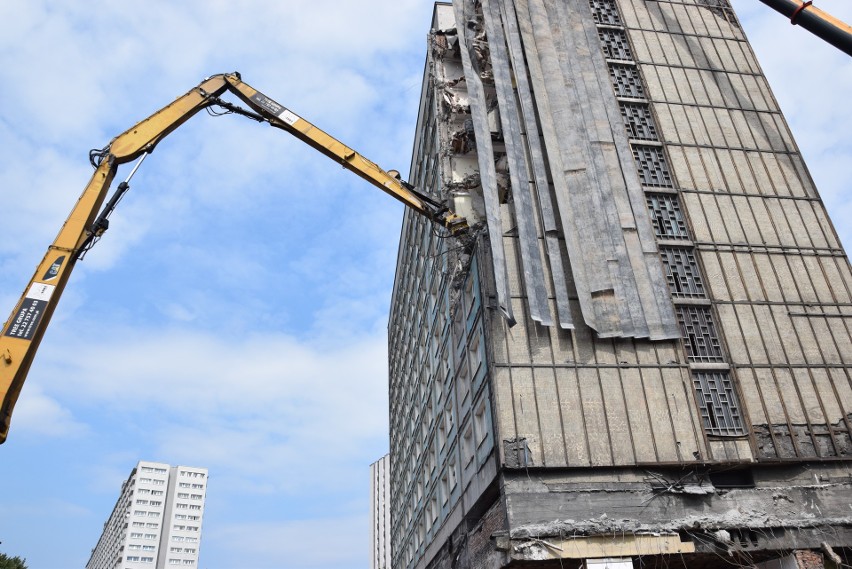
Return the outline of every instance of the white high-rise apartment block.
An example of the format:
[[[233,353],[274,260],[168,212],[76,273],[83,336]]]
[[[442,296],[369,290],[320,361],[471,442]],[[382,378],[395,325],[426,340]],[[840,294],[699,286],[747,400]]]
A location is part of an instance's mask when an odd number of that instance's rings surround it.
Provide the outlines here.
[[[371,524],[370,528],[371,546],[371,560],[370,569],[391,569],[391,553],[390,528],[391,524],[389,495],[390,489],[390,455],[388,454],[370,465],[371,482],[370,486],[371,496]]]
[[[207,469],[140,461],[122,485],[121,493],[109,518],[104,524],[103,532],[86,565],[86,569],[128,569],[178,567],[197,567],[208,475]]]

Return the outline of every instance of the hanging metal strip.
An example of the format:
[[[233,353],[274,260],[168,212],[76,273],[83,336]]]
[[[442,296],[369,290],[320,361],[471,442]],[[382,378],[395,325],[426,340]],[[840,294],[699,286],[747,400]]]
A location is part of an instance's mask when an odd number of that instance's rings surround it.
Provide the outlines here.
[[[537,203],[550,268],[551,282],[555,293],[557,312],[560,326],[565,329],[574,329],[566,280],[566,268],[563,264],[559,238],[559,233],[552,201],[543,150],[541,146],[539,132],[540,128],[537,120],[519,28],[514,0],[500,0],[500,9],[507,40],[509,56],[514,75],[525,135],[528,161],[532,175],[529,189]]]
[[[531,318],[545,326],[551,326],[553,321],[548,304],[532,201],[529,191],[530,176],[526,166],[519,113],[515,97],[498,2],[500,0],[482,0],[483,15],[488,41],[503,137],[508,165],[511,190],[517,227],[524,278]]]
[[[545,0],[551,21],[558,22],[555,40],[563,73],[574,84],[577,100],[574,104],[580,109],[579,136],[587,141],[590,158],[588,197],[572,193],[571,198],[574,203],[585,198],[595,209],[594,224],[588,224],[595,230],[589,235],[602,254],[594,259],[596,268],[606,266],[612,287],[612,294],[602,294],[594,298],[592,302],[609,304],[606,310],[618,315],[618,323],[613,325],[610,333],[615,336],[630,337],[648,337],[648,332],[624,236],[624,229],[633,229],[633,218],[628,209],[625,216],[618,203],[620,196],[626,199],[623,177],[613,142],[613,133],[605,108],[602,89],[598,82],[593,56],[600,54],[600,42],[596,39],[591,45],[585,36],[581,19],[575,10],[569,10],[565,3]]]
[[[505,255],[499,198],[497,191],[496,172],[493,160],[493,150],[487,113],[485,94],[480,75],[480,68],[474,51],[476,21],[473,0],[455,0],[453,4],[462,60],[467,87],[472,120],[474,124],[474,131],[487,223],[497,298],[500,310],[510,325],[514,325],[515,321],[512,310]]]
[[[638,301],[641,305],[641,313],[635,315],[637,329],[642,329],[640,336],[646,335],[653,339],[671,339],[680,337],[680,331],[669,293],[662,264],[659,256],[646,202],[618,102],[615,98],[608,67],[601,49],[599,35],[590,10],[584,5],[568,3],[560,5],[574,23],[577,38],[584,36],[595,80],[589,75],[589,89],[599,94],[600,108],[606,118],[596,122],[599,126],[605,124],[606,136],[613,145],[620,174],[618,182],[609,185],[617,209],[621,230],[629,260],[622,267],[622,274],[628,273],[637,295],[635,299],[628,297],[627,302],[631,304]]]

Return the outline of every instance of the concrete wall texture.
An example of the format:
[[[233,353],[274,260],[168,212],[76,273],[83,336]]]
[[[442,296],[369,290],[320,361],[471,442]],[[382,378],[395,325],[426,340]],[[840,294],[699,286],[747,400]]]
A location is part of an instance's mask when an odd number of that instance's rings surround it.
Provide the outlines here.
[[[435,6],[410,181],[419,188],[454,203],[476,229],[465,240],[447,240],[410,211],[405,217],[389,324],[391,391],[391,504],[393,567],[465,566],[561,562],[597,557],[688,557],[690,567],[719,556],[735,564],[752,564],[797,548],[852,546],[852,473],[849,468],[852,416],[852,269],[775,100],[727,0],[461,0]],[[484,525],[495,526],[475,555],[469,549]]]

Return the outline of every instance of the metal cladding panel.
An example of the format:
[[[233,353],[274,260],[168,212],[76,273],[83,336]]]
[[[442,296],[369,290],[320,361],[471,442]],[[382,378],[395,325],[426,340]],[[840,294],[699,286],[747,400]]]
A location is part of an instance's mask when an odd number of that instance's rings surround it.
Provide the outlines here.
[[[590,13],[550,0],[494,0],[483,2],[480,14],[470,0],[454,4],[460,30],[461,53],[474,131],[499,304],[506,315],[511,317],[510,294],[503,244],[497,237],[507,227],[517,227],[524,284],[532,320],[549,326],[553,321],[547,301],[547,285],[552,286],[560,326],[572,329],[564,266],[559,251],[558,233],[564,235],[572,278],[585,322],[602,337],[646,337],[669,340],[680,335],[656,247],[640,179],[600,48],[598,32]],[[496,97],[514,208],[501,212],[494,150],[488,112]],[[550,266],[551,282],[546,284],[538,240],[541,233]],[[483,73],[493,75],[494,94],[488,94],[482,80]],[[554,210],[544,164],[548,165],[558,212]],[[489,50],[484,49],[482,27],[487,33]],[[615,41],[620,53],[629,47]]]
[[[536,114],[536,105],[530,85],[529,74],[534,73],[542,75],[538,62],[531,62],[532,69],[528,69],[522,41],[520,28],[513,0],[500,0],[500,14],[508,48],[508,54],[513,72],[523,127],[530,173],[530,190],[538,207],[541,227],[544,237],[544,243],[550,265],[552,282],[560,326],[565,329],[573,329],[574,325],[570,310],[568,290],[559,242],[559,229],[551,197],[544,152],[539,135],[539,127]]]
[[[493,263],[497,299],[502,313],[508,321],[514,324],[502,236],[503,232],[499,198],[497,188],[497,175],[493,158],[494,152],[492,148],[487,105],[476,48],[477,40],[475,26],[467,23],[475,21],[473,0],[457,1],[453,3],[459,34],[460,50],[468,92],[471,117],[473,123],[476,140],[480,179],[486,212],[486,220]]]
[[[515,218],[518,230],[524,279],[532,320],[550,326],[553,322],[547,302],[547,296],[530,189],[530,177],[524,153],[520,113],[514,91],[505,35],[500,13],[499,0],[483,0],[484,23],[489,42],[492,69],[499,108],[513,198]]]

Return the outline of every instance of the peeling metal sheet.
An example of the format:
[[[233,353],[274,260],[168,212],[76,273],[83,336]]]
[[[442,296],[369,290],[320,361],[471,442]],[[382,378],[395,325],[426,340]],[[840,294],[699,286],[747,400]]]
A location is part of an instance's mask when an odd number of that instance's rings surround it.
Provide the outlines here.
[[[585,5],[555,0],[455,0],[454,7],[474,134],[500,309],[511,319],[511,304],[502,234],[505,227],[517,227],[522,271],[532,319],[548,326],[553,323],[539,241],[543,236],[560,327],[573,328],[569,298],[569,269],[584,321],[602,337],[678,338],[680,332],[660,261],[642,187],[612,87],[596,27]],[[506,154],[495,153],[491,132],[502,134]],[[500,208],[501,192],[511,192],[515,208]],[[561,253],[560,232],[563,236],[570,267],[566,267]]]
[[[521,122],[512,82],[512,75],[500,13],[499,0],[482,0],[483,16],[491,54],[491,61],[507,157],[511,191],[514,201],[515,220],[517,224],[525,286],[532,319],[546,326],[551,326],[553,321],[548,304],[545,284],[529,181],[530,177],[527,167],[523,146]]]
[[[514,73],[526,139],[529,159],[533,176],[531,180],[531,191],[536,198],[550,267],[551,279],[555,294],[559,322],[562,329],[574,329],[566,279],[566,268],[563,264],[559,238],[559,231],[552,202],[543,148],[540,143],[539,132],[540,128],[536,116],[534,99],[528,76],[529,71],[526,66],[520,29],[513,0],[501,0],[501,15],[505,29],[511,63]],[[541,74],[537,61],[530,63],[536,67],[535,73]]]
[[[564,153],[559,151],[559,132],[570,130],[570,118],[572,114],[565,93],[569,88],[564,82],[553,44],[548,18],[543,6],[538,0],[515,0],[519,25],[529,66],[532,86],[538,111],[563,232],[577,294],[581,301],[581,308],[584,308],[582,299],[591,299],[591,291],[582,254],[582,245],[577,238],[579,233],[574,220],[581,216],[580,211],[575,214],[568,199],[569,178],[585,171],[585,163],[581,152]],[[585,302],[584,317],[587,322],[596,320],[595,315],[589,313],[589,302]]]
[[[600,108],[595,118],[599,139],[605,138],[613,147],[606,147],[610,169],[619,174],[611,177],[609,188],[613,197],[629,262],[621,265],[622,277],[629,277],[635,284],[627,298],[632,309],[635,301],[641,304],[641,311],[633,310],[631,314],[637,330],[653,339],[679,338],[680,333],[672,302],[666,286],[664,272],[658,253],[644,194],[617,100],[611,86],[611,80],[600,44],[597,28],[588,10],[573,3],[560,3],[559,8],[572,23],[569,29],[574,31],[578,43],[584,43],[588,50],[589,58],[584,60],[589,73],[584,73],[589,91],[597,93]]]
[[[552,0],[514,0],[535,103],[541,118],[541,127],[572,272],[584,320],[603,337],[649,337],[653,339],[676,338],[679,333],[654,242],[643,194],[611,86],[591,15],[579,12],[582,8]],[[508,6],[513,0],[503,0]]]
[[[571,194],[569,198],[577,209],[587,211],[589,215],[585,221],[586,237],[597,246],[582,248],[589,266],[589,273],[594,281],[608,285],[592,290],[592,311],[603,317],[593,324],[601,336],[624,336],[647,337],[648,333],[625,242],[622,236],[622,226],[617,204],[624,183],[612,139],[613,133],[604,108],[602,87],[598,84],[592,57],[600,52],[600,42],[589,43],[583,31],[581,19],[569,11],[566,4],[552,0],[543,1],[549,20],[557,23],[553,39],[559,64],[566,82],[574,87],[565,96],[576,98],[568,103],[578,112],[573,125],[578,132],[571,132],[572,145],[584,144],[588,162],[585,178],[579,187],[569,187]],[[624,222],[632,225],[632,218]],[[560,144],[566,140],[562,136]]]
[[[503,315],[512,326],[515,322],[511,304],[511,294],[509,289],[505,253],[502,236],[502,224],[499,197],[497,191],[497,181],[485,93],[481,78],[481,68],[477,59],[483,56],[482,52],[477,53],[476,29],[478,24],[472,0],[456,0],[453,5],[457,25],[461,56],[468,90],[470,108],[477,145],[477,152],[486,216],[498,304]]]

